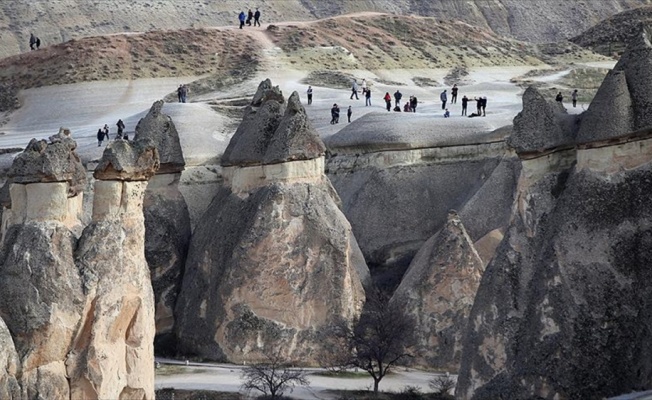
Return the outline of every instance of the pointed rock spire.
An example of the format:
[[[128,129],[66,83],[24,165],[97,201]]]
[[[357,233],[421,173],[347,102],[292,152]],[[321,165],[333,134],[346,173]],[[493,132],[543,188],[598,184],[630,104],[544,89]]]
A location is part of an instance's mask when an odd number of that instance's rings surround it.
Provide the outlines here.
[[[162,113],[163,101],[159,100],[154,103],[147,115],[138,122],[135,131],[135,141],[146,139],[151,139],[158,151],[160,160],[160,168],[157,173],[159,174],[179,172],[184,171],[185,163],[181,146],[178,132],[171,118],[167,115]]]

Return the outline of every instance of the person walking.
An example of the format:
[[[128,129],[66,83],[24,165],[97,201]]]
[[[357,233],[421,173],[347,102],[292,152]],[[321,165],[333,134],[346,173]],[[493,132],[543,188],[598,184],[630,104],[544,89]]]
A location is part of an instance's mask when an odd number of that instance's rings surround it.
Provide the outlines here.
[[[365,106],[371,106],[371,91],[368,87],[365,92],[365,97],[366,103],[365,101]]]
[[[413,113],[417,112],[416,111],[417,105],[418,105],[418,101],[416,96],[413,96],[410,105],[410,107]]]
[[[396,93],[394,93],[394,106],[396,107],[400,107],[401,105],[401,100],[403,97],[403,93],[399,92],[397,88]]]
[[[456,104],[458,92],[458,89],[457,84],[454,84],[452,89],[451,90],[451,104]]]
[[[260,22],[260,18],[261,14],[258,8],[256,8],[256,10],[254,14],[254,27],[257,26],[261,26]]]
[[[486,96],[482,96],[484,97],[481,97],[481,104],[482,116],[485,117],[486,117],[486,112],[487,100]]]
[[[392,101],[391,96],[388,91],[387,93],[386,91],[386,96],[385,94],[384,99],[386,103],[386,108],[388,112],[391,111],[391,103]]]
[[[558,93],[555,98],[556,102],[561,103],[563,103],[563,96],[561,92],[558,92]]]
[[[307,95],[308,105],[311,105],[312,103],[313,90],[311,86],[309,86],[307,90]]]
[[[99,128],[97,133],[98,147],[100,147],[101,146],[104,139],[104,132],[102,128]]]
[[[125,128],[125,124],[124,123],[120,118],[116,124],[117,128],[117,131],[116,140],[118,139],[122,139],[123,137],[123,132]]]
[[[442,103],[442,110],[446,109],[447,97],[447,92],[445,89],[440,95],[440,99]]]
[[[238,18],[240,23],[240,29],[243,29],[245,23],[246,17],[246,16],[244,12],[245,11],[241,11]]]
[[[39,49],[40,49],[41,42],[40,38],[37,37],[36,40],[35,44],[36,46],[37,51]]]
[[[462,116],[466,116],[467,114],[467,108],[469,99],[468,99],[466,95],[465,94],[461,100],[462,108]]]
[[[31,50],[35,50],[34,46],[36,43],[36,38],[32,32],[30,35],[29,43],[30,47]]]
[[[182,101],[182,88],[183,86],[184,85],[180,84],[177,90],[178,98],[178,102],[181,103]]]
[[[577,102],[578,95],[578,91],[576,88],[572,93],[571,97],[572,99],[572,105],[575,109]]]
[[[251,9],[249,9],[247,15],[247,17],[246,22],[247,26],[251,26],[252,22],[251,22],[253,18],[253,13]]]
[[[358,94],[358,87],[356,79],[353,79],[352,82],[352,93],[350,97],[351,101],[355,95],[357,101],[358,99],[359,101]]]
[[[332,117],[330,122],[331,124],[335,124],[339,122],[339,116],[340,110],[337,104],[335,103],[331,109],[331,117]]]
[[[182,103],[186,103],[187,102],[187,98],[188,92],[189,90],[187,85],[185,84],[183,84],[181,88],[181,101]]]
[[[478,98],[474,98],[474,99],[476,102],[477,113],[476,111],[477,116],[481,116],[482,114],[482,97]]]
[[[352,112],[352,108],[353,107],[349,106],[347,112],[348,123],[352,122],[351,121]]]

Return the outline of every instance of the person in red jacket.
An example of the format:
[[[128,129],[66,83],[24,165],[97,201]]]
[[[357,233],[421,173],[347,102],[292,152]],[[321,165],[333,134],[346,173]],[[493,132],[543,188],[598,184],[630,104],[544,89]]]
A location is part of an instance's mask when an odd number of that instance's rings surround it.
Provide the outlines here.
[[[386,103],[386,107],[388,112],[391,111],[391,107],[392,101],[391,94],[390,96],[389,92],[386,92],[386,94],[384,97],[384,99]]]

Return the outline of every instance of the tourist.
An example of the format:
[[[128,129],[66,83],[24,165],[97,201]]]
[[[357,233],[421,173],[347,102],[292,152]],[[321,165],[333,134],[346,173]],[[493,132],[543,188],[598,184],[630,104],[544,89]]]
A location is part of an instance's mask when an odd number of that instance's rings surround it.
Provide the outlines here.
[[[391,110],[391,95],[387,91],[386,94],[383,99],[385,100],[386,104],[386,108],[389,113]]]
[[[576,88],[572,93],[571,98],[572,96],[572,105],[575,109],[577,102],[578,95],[578,91]]]
[[[444,118],[448,118],[450,117],[450,113],[448,109],[446,109],[444,114]]]
[[[181,103],[182,101],[182,88],[183,86],[184,85],[180,84],[177,90],[178,98],[178,102]]]
[[[364,104],[367,106],[371,106],[371,90],[368,88],[367,87],[365,94],[366,103]]]
[[[406,112],[411,112],[411,104],[413,97],[414,96],[410,96],[409,101],[407,101],[404,105],[403,111]]]
[[[97,133],[98,147],[100,147],[101,146],[104,139],[104,132],[102,128],[99,128]]]
[[[40,48],[41,42],[40,38],[37,37],[36,40],[35,44],[36,46],[37,51]]]
[[[339,123],[339,116],[340,110],[337,104],[335,103],[331,109],[331,116],[332,118],[330,123],[332,124],[336,124]]]
[[[36,37],[31,32],[29,42],[30,48],[31,50],[35,50],[34,46],[36,43]]]
[[[189,90],[187,85],[185,84],[183,84],[181,88],[181,101],[182,103],[186,103],[187,102],[187,98],[188,92]]]
[[[357,101],[358,99],[359,101],[358,94],[358,87],[356,79],[353,79],[352,82],[352,92],[350,97],[351,101],[355,95]]]
[[[256,12],[254,14],[254,27],[257,26],[261,26],[260,22],[260,18],[261,14],[258,8],[256,8]]]
[[[351,121],[352,112],[352,108],[353,107],[349,106],[347,112],[348,123],[352,122]]]
[[[417,104],[418,106],[418,101],[416,96],[413,96],[412,99],[410,106],[411,109],[414,114],[416,112]]]
[[[481,97],[479,98],[474,98],[474,101],[476,101],[476,107],[477,109],[476,113],[477,115],[475,116],[481,116],[482,114],[482,99]]]
[[[312,104],[312,100],[313,90],[311,86],[309,86],[307,91],[307,95],[308,103],[306,104],[310,105]]]
[[[122,139],[123,135],[123,132],[125,128],[125,126],[124,122],[120,119],[119,119],[116,125],[117,127],[117,131],[116,140],[118,139]]]
[[[244,12],[245,11],[241,11],[238,18],[240,23],[240,29],[243,29],[245,23],[246,17],[246,16]]]
[[[402,94],[398,89],[394,94],[395,102],[395,106],[398,107],[400,106],[400,102],[402,98]]]
[[[247,26],[251,26],[251,22],[253,18],[253,13],[251,9],[249,9],[247,15],[247,17],[246,22]]]
[[[446,107],[447,99],[447,92],[445,89],[440,95],[440,99],[442,103],[442,109],[443,111]]]
[[[365,94],[367,89],[367,83],[365,78],[363,78],[362,81],[361,86],[362,94]]]
[[[457,97],[458,93],[458,89],[457,84],[454,84],[452,89],[451,90],[451,104],[456,104]]]
[[[562,96],[561,92],[557,92],[559,93],[556,95],[555,101],[559,103],[563,103],[563,94]]]
[[[460,115],[464,116],[467,115],[467,108],[469,99],[468,99],[466,95],[464,95],[462,99],[462,114]]]
[[[484,97],[481,97],[481,104],[482,116],[485,117],[486,117],[486,112],[487,100],[486,96],[482,96]]]

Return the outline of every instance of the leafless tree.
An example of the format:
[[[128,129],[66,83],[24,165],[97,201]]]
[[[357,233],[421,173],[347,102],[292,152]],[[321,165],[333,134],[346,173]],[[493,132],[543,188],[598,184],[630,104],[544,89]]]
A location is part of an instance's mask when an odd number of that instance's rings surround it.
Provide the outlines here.
[[[334,336],[340,341],[344,340],[348,347],[342,351],[351,355],[348,362],[349,366],[360,368],[370,374],[374,381],[374,394],[378,393],[379,383],[388,372],[402,360],[411,356],[408,350],[410,346],[414,344],[414,331],[417,323],[404,309],[403,304],[397,301],[391,301],[379,291],[369,291],[365,307],[359,319],[351,326],[345,323],[339,323],[334,332]]]
[[[291,368],[285,361],[281,354],[281,350],[278,349],[265,355],[267,357],[267,361],[247,367],[242,372],[243,383],[241,387],[245,392],[257,391],[261,393],[269,399],[279,399],[283,397],[284,393],[291,392],[295,386],[304,386],[309,385],[309,381],[304,370],[297,368]]]

